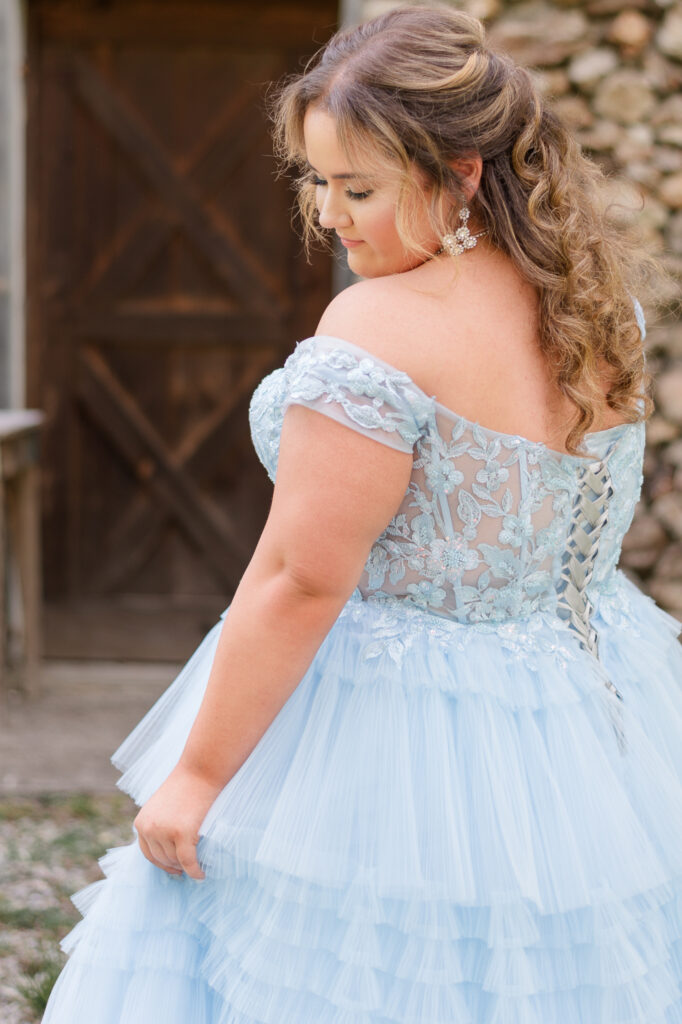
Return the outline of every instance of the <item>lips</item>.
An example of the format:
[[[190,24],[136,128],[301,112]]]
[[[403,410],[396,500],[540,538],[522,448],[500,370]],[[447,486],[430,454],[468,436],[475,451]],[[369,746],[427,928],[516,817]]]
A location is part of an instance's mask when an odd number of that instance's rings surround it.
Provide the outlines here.
[[[356,246],[362,244],[362,240],[355,240],[347,239],[341,236],[338,236],[340,243],[346,247],[351,248]]]

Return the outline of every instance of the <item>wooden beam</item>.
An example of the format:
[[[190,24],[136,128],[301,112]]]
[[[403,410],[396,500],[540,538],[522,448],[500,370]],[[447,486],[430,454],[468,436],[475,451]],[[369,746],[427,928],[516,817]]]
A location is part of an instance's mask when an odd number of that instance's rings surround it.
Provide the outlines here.
[[[240,293],[245,303],[257,309],[264,295],[283,314],[287,311],[288,299],[281,285],[225,218],[219,219],[205,208],[192,185],[177,173],[172,163],[146,126],[138,122],[136,113],[117,96],[89,60],[74,52],[69,57],[68,66],[75,90],[83,102],[106,128],[145,178],[174,211],[199,249],[203,251],[216,273]]]
[[[170,510],[196,548],[203,554],[207,565],[229,589],[234,587],[240,578],[244,560],[244,544],[239,531],[213,504],[205,495],[199,495],[194,484],[177,466],[163,441],[129,394],[116,378],[101,355],[93,349],[83,349],[81,353],[76,393],[86,407],[90,416],[110,439],[132,468],[133,475],[152,491],[160,502]]]
[[[42,29],[51,39],[100,45],[103,40],[113,44],[129,42],[132,37],[154,40],[159,47],[173,43],[206,45],[207,39],[222,47],[238,39],[239,50],[251,48],[261,51],[268,46],[313,52],[336,30],[338,17],[336,0],[276,0],[249,2],[242,0],[194,0],[189,13],[187,3],[174,0],[121,0],[106,6],[93,0],[76,3],[72,0],[39,0],[31,5],[38,9]]]

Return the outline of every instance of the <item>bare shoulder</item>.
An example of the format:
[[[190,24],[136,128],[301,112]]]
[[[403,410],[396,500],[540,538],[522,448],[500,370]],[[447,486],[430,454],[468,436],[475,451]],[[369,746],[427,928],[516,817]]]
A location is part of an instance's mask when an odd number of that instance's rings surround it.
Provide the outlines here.
[[[407,285],[403,274],[363,280],[349,286],[333,298],[325,310],[317,326],[316,333],[344,339],[356,344],[392,365],[400,364],[400,360],[409,355],[409,330],[414,322],[420,299]]]
[[[444,261],[434,261],[402,273],[363,280],[348,287],[331,301],[318,324],[317,333],[341,338],[356,344],[388,364],[407,373],[420,389],[470,418],[489,423],[496,410],[511,405],[509,381],[521,378],[532,382],[518,401],[525,409],[531,392],[546,388],[546,372],[538,342],[537,296],[530,286],[525,287],[507,258],[482,252],[471,258],[471,252],[456,268]]]

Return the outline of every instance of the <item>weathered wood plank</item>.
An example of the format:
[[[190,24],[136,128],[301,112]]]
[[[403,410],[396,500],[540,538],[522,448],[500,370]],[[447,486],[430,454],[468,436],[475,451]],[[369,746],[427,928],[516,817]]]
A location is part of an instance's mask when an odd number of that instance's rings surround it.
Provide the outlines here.
[[[128,0],[35,0],[28,6],[28,188],[27,261],[28,394],[32,405],[46,410],[41,457],[43,566],[48,655],[85,656],[99,636],[99,656],[164,657],[171,606],[194,616],[185,636],[196,636],[206,621],[206,609],[222,610],[236,586],[267,516],[272,488],[250,442],[247,414],[251,391],[313,329],[331,293],[331,260],[324,254],[307,263],[290,221],[293,190],[277,178],[262,100],[265,83],[299,67],[335,28],[336,2],[253,3]],[[69,608],[80,628],[69,627]]]

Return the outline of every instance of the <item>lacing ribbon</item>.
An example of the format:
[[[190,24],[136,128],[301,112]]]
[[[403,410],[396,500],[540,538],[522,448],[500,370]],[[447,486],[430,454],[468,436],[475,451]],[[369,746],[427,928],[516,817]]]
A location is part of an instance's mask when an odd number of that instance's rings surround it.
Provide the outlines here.
[[[624,697],[608,677],[599,660],[598,635],[591,621],[593,606],[587,592],[593,573],[602,532],[608,518],[610,501],[614,493],[611,476],[607,464],[608,456],[587,465],[582,471],[578,483],[578,493],[572,510],[571,523],[560,578],[557,612],[577,634],[580,644],[598,661],[605,687],[622,703]],[[622,710],[618,704],[609,699],[607,707],[617,739],[621,755],[626,754],[626,746]]]

